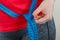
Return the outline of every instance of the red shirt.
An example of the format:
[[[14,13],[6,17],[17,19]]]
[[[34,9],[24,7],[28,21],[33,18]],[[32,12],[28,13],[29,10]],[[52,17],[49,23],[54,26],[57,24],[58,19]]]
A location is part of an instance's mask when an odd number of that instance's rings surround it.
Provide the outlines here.
[[[11,32],[19,30],[23,30],[23,29],[27,28],[27,21],[24,17],[23,15],[17,18],[13,18],[1,10],[0,11],[0,32]],[[2,4],[14,12],[18,14],[27,14],[29,11],[32,1],[33,0],[0,0],[1,5]],[[39,5],[42,1],[43,0],[38,0],[38,2],[36,6],[37,8]]]

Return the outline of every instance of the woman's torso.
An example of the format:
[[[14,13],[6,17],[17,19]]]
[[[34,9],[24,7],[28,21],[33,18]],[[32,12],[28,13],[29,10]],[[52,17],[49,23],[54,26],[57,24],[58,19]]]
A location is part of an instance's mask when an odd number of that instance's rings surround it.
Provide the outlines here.
[[[26,28],[27,28],[27,20],[23,17],[25,16],[21,16],[17,18],[12,18],[12,17],[8,15],[4,12],[1,10],[0,11],[0,32],[9,32],[18,30],[22,30]],[[14,12],[18,14],[25,14],[29,13],[30,5],[31,7],[32,0],[0,0],[1,5],[2,4]],[[38,0],[38,2],[36,6],[37,8],[39,5],[42,1],[43,0]]]

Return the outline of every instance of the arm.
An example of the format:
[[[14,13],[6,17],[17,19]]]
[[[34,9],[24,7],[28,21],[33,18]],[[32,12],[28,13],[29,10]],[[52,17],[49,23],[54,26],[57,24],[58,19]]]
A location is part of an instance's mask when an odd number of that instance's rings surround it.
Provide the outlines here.
[[[34,18],[37,23],[40,24],[44,23],[52,19],[52,18],[53,13],[52,15],[53,11],[54,1],[56,0],[44,0],[39,6],[33,13],[33,14],[35,18]],[[42,18],[38,18],[39,11],[40,13],[41,11],[46,15]]]

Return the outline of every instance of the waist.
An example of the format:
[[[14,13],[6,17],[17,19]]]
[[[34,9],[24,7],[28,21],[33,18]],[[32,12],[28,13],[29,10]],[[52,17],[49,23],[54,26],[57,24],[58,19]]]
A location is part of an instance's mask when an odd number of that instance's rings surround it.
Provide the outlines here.
[[[6,16],[4,17],[0,16],[0,32],[10,32],[19,30],[23,30],[23,29],[27,28],[27,20],[22,16],[18,17],[20,18],[15,19],[8,16],[7,18]]]
[[[2,25],[0,25],[0,32],[13,32],[18,30],[22,30],[27,28],[27,24],[23,24],[23,25],[2,26]],[[24,26],[23,26],[24,25]]]

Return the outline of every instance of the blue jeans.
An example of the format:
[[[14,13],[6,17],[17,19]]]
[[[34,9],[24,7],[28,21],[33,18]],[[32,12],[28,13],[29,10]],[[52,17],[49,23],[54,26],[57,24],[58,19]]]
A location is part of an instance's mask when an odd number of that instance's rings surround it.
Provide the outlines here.
[[[55,27],[54,20],[52,20],[47,22],[44,24],[42,24],[38,25],[37,23],[38,29],[39,33],[38,31],[39,35],[39,40],[55,40],[56,35],[55,37],[56,33],[56,31]],[[30,40],[30,38],[29,38],[27,29],[23,29],[25,30],[22,30],[14,32],[5,32],[7,33],[4,32],[0,32],[0,40]]]

